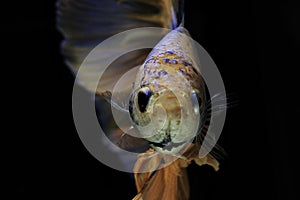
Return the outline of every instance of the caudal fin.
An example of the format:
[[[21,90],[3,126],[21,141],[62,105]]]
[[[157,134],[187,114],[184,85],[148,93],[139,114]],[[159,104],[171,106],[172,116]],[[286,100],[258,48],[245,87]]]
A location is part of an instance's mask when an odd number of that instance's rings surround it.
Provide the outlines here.
[[[150,150],[140,155],[135,165],[134,172],[135,170],[135,181],[138,194],[132,200],[159,200],[163,199],[172,200],[189,200],[189,184],[188,177],[186,169],[193,160],[199,166],[206,164],[212,166],[215,170],[219,170],[219,162],[209,155],[203,158],[199,158],[198,155],[199,150],[196,145],[190,144],[188,149],[183,156],[177,159],[171,163],[163,167],[161,165],[165,164],[164,160],[168,160],[169,155],[164,155]],[[141,171],[146,171],[147,168],[149,172],[139,173]]]

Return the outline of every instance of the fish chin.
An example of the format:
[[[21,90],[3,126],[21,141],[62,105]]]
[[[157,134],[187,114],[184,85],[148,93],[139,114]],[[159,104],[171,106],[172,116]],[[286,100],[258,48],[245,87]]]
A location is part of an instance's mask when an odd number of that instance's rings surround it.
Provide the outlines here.
[[[155,151],[165,154],[177,155],[181,154],[184,149],[184,148],[187,143],[188,142],[176,143],[170,142],[167,144],[164,145],[166,146],[161,146],[161,144],[156,143],[156,144],[154,143],[150,143],[150,145]]]

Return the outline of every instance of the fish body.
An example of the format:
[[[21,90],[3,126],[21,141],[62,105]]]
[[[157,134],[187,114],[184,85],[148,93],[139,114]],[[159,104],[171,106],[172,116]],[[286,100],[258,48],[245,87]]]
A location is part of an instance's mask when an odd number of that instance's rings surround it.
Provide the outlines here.
[[[145,62],[140,68],[133,86],[133,92],[130,99],[129,109],[132,120],[136,127],[144,138],[149,141],[152,147],[156,150],[167,154],[177,153],[185,143],[190,141],[199,133],[201,125],[201,117],[204,116],[206,99],[205,94],[205,85],[199,70],[195,65],[194,60],[189,56],[193,55],[193,47],[187,31],[184,27],[178,27],[163,38],[151,52]]]
[[[183,26],[183,0],[84,0],[60,0],[57,4],[57,20],[58,28],[64,36],[64,42],[62,42],[62,52],[67,64],[75,75],[83,67],[88,70],[84,75],[84,81],[99,80],[95,77],[98,71],[105,71],[102,76],[97,86],[96,91],[84,84],[85,89],[97,96],[95,104],[100,117],[98,118],[106,136],[111,139],[112,144],[107,148],[108,151],[131,150],[138,147],[143,150],[137,157],[132,170],[135,174],[135,181],[138,194],[133,200],[166,199],[170,200],[181,199],[189,199],[189,189],[186,168],[192,161],[199,165],[207,164],[218,170],[218,162],[210,153],[200,158],[198,154],[200,147],[194,138],[202,138],[202,132],[208,112],[208,105],[212,102],[206,95],[206,86],[200,71],[198,58],[188,31]],[[136,51],[120,58],[107,69],[105,63],[115,57],[119,52],[130,47],[132,43],[141,43],[142,38],[138,34],[123,38],[115,45],[109,45],[91,59],[86,59],[87,55],[100,43],[110,37],[126,30],[144,27],[156,27],[173,29],[160,40],[149,54],[142,51]],[[115,85],[125,72],[134,69],[137,65],[141,65],[135,76],[129,81],[133,83],[126,103],[113,102],[111,97]],[[114,117],[109,111],[113,105],[130,118],[130,127],[133,126],[137,132],[138,137],[134,137],[121,130],[114,121]],[[122,164],[126,166],[128,159],[123,153],[119,159]],[[77,75],[76,80],[81,78]],[[172,161],[167,163],[167,159]]]

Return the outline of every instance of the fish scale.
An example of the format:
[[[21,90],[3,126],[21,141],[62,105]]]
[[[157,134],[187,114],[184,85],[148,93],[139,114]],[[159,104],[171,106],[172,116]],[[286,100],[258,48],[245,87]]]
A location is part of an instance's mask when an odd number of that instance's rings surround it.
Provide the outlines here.
[[[165,141],[169,141],[169,144],[176,143],[182,143],[188,141],[195,135],[194,130],[188,126],[194,127],[189,123],[200,123],[202,120],[196,121],[197,117],[194,111],[193,105],[191,102],[191,94],[196,92],[200,99],[205,100],[204,82],[199,71],[195,66],[194,62],[190,56],[194,56],[192,42],[185,27],[179,27],[166,35],[156,46],[150,53],[145,62],[140,68],[137,74],[137,77],[134,83],[134,91],[131,97],[132,106],[131,113],[134,123],[146,125],[153,121],[149,120],[158,118],[158,114],[154,112],[154,106],[161,105],[166,112],[165,124],[159,123],[154,123],[152,127],[148,130],[143,129],[140,134],[153,130],[153,136],[146,138],[149,141],[160,145],[152,147],[159,151],[162,151],[161,146],[168,145]],[[144,88],[147,88],[151,91],[152,97],[150,97],[146,108],[146,112],[141,112],[137,109],[138,105],[135,105],[137,101],[137,93]],[[178,149],[169,148],[169,153],[175,153]],[[189,122],[183,122],[182,118],[190,119]],[[203,114],[203,107],[200,113]],[[163,145],[158,143],[165,143]],[[139,130],[138,126],[135,127]]]

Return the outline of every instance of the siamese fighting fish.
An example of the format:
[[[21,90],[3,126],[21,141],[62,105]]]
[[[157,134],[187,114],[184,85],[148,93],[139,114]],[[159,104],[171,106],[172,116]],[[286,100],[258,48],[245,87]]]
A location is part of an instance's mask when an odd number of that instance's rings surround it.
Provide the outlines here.
[[[104,71],[95,91],[88,84],[82,85],[87,91],[96,93],[96,108],[99,115],[99,122],[113,143],[123,149],[140,153],[133,168],[137,194],[133,199],[141,199],[145,200],[162,199],[170,200],[181,199],[189,199],[189,183],[186,168],[192,161],[199,165],[207,164],[218,170],[219,164],[213,150],[203,157],[199,157],[199,151],[210,124],[211,114],[213,110],[211,103],[214,97],[207,90],[207,86],[197,62],[198,56],[188,31],[184,26],[184,0],[59,0],[57,4],[57,26],[64,38],[62,45],[62,54],[68,66],[75,76],[88,54],[99,44],[108,38],[125,31],[143,28],[142,34],[129,34],[117,43],[101,49],[98,53],[99,57],[89,61],[93,69],[99,69]],[[130,126],[125,130],[120,128],[115,121],[111,112],[111,106],[128,113]],[[157,37],[153,46],[147,44],[144,49],[137,49],[123,54],[125,50],[135,44],[145,44],[157,36],[155,30],[161,30]],[[136,69],[126,79],[127,83],[119,84],[117,91],[115,87],[125,74],[132,69]],[[114,94],[122,94],[125,90],[128,94],[126,99],[113,98]],[[105,69],[107,61],[120,54],[119,58],[111,62],[109,68]],[[93,79],[94,74],[92,69],[86,77]],[[222,151],[221,147],[216,147],[217,151]],[[150,169],[146,173],[144,168]]]

